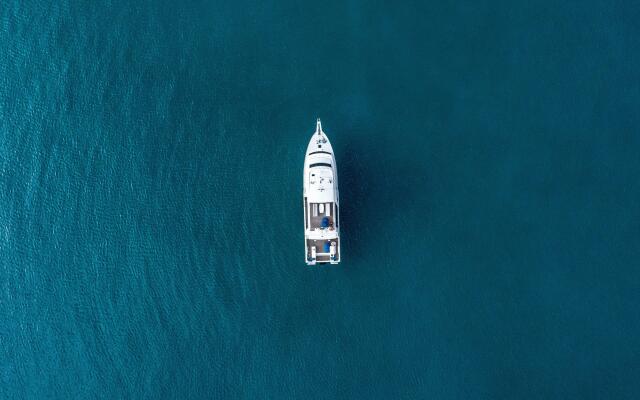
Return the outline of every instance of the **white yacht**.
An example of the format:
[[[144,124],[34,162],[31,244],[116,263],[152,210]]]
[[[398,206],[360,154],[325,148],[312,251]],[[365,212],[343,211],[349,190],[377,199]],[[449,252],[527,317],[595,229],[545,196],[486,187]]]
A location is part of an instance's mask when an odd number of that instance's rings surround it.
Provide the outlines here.
[[[306,264],[311,265],[318,263],[328,263],[335,264],[339,263],[341,251],[339,229],[339,200],[337,168],[334,154],[331,144],[322,129],[320,119],[318,119],[316,130],[308,145],[305,158],[303,186]]]

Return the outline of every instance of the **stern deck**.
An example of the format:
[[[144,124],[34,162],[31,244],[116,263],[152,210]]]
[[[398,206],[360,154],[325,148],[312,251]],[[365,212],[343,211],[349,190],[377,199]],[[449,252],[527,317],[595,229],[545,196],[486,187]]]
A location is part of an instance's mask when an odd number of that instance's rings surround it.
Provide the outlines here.
[[[307,264],[324,263],[328,263],[337,264],[340,260],[340,247],[339,238],[335,238],[331,239],[306,239],[307,257]],[[325,243],[335,243],[336,252],[333,260],[331,259],[330,252],[324,252]],[[313,246],[315,246],[316,252],[316,257],[314,261],[310,259],[312,255],[311,250]]]

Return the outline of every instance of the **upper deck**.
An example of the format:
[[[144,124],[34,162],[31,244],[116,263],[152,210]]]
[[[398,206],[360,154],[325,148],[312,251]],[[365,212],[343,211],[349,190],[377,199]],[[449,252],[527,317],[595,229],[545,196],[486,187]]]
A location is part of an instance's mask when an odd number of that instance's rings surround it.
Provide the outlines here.
[[[335,194],[334,175],[332,169],[325,166],[325,164],[318,166],[319,163],[313,163],[307,170],[307,174],[306,181],[308,182],[305,193],[310,202],[320,203],[335,202]]]

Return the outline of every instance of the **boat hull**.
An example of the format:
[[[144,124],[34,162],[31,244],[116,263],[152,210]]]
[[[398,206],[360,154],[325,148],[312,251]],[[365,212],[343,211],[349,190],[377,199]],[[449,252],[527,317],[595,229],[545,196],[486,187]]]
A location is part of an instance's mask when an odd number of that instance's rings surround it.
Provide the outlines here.
[[[340,228],[339,215],[340,211],[337,166],[332,147],[318,120],[316,131],[310,139],[305,158],[303,178],[303,199],[305,238],[305,262],[309,265],[326,263],[333,264],[339,264],[341,257]]]

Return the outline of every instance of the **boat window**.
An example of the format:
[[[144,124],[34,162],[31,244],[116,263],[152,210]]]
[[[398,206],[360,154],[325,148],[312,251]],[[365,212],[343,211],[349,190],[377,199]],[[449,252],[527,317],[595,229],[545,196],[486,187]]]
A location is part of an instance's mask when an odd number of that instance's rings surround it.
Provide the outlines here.
[[[313,163],[315,164],[311,164],[310,167],[311,168],[319,166],[322,166],[331,167],[331,164],[325,163]]]

